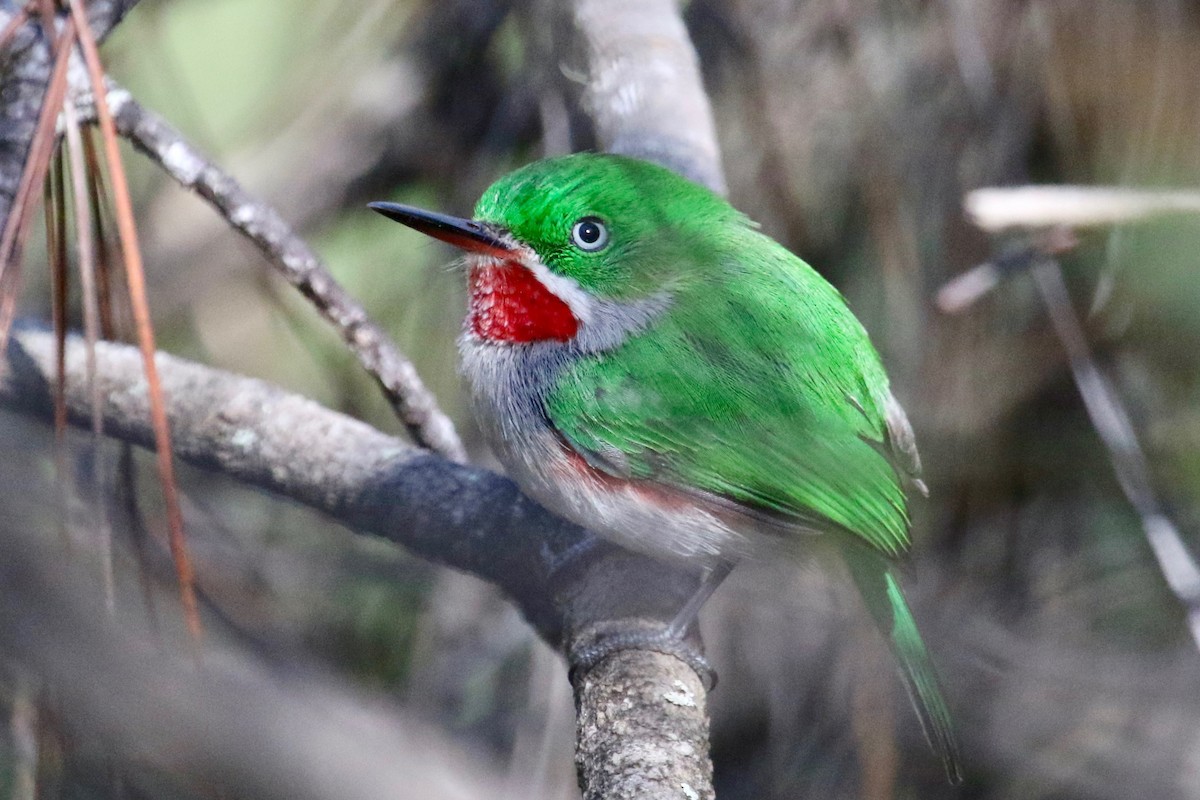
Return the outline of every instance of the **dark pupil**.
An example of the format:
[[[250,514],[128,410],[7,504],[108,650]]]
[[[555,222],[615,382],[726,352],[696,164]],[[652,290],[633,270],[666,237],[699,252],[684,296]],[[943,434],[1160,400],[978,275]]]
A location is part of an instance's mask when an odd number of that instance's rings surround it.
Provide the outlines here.
[[[593,244],[600,239],[600,228],[595,222],[582,222],[578,231],[578,235],[581,241],[586,244]]]

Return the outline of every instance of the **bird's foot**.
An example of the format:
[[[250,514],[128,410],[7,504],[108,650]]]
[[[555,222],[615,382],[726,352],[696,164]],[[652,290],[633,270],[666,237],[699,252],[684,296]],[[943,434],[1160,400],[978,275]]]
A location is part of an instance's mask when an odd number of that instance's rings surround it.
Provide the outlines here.
[[[595,626],[574,640],[567,656],[570,667],[570,678],[573,685],[585,674],[605,659],[618,652],[628,650],[646,650],[672,656],[685,663],[695,671],[708,691],[716,687],[717,674],[693,639],[686,637],[675,631],[675,626],[647,620],[622,620]]]
[[[679,639],[684,639],[688,631],[697,622],[700,609],[734,569],[736,562],[731,560],[723,560],[718,562],[710,569],[698,588],[676,615],[667,628],[667,635]]]

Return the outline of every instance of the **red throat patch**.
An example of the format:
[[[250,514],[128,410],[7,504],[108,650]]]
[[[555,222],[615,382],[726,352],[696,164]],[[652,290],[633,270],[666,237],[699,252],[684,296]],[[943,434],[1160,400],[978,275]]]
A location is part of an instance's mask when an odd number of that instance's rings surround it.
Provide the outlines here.
[[[574,337],[578,329],[578,321],[567,304],[544,286],[531,271],[515,260],[488,259],[470,266],[468,326],[475,335],[487,341],[513,343],[526,343],[545,340],[566,341]]]

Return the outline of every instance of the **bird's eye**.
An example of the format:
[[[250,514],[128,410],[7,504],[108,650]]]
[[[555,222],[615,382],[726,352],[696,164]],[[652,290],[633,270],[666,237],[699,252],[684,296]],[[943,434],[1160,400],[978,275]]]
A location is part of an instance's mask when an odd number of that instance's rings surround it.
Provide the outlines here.
[[[608,230],[601,220],[595,217],[584,217],[576,222],[573,227],[571,233],[572,242],[581,250],[589,252],[597,251],[605,247],[609,240]]]

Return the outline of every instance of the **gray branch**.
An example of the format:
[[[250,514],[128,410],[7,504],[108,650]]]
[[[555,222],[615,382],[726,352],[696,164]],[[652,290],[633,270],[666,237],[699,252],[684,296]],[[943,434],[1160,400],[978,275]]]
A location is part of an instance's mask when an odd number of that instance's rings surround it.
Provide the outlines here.
[[[583,531],[556,519],[519,494],[512,482],[485,471],[459,466],[317,404],[254,379],[238,377],[162,354],[158,355],[177,454],[183,460],[315,507],[358,531],[387,537],[430,559],[472,572],[505,587],[545,638],[556,643],[561,635],[548,588],[558,559],[564,558],[586,537]],[[153,447],[148,398],[136,350],[126,345],[98,343],[96,359],[106,432],[145,447]],[[55,340],[48,331],[20,326],[8,353],[6,373],[0,380],[0,404],[42,416],[50,412]],[[73,424],[89,426],[85,341],[70,336],[67,345],[67,402]],[[521,577],[519,583],[505,577],[511,572]]]
[[[671,656],[645,651],[631,651],[627,657],[606,659],[584,677],[577,688],[578,712],[577,754],[585,800],[607,800],[611,798],[684,798],[712,797],[712,768],[708,753],[708,729],[706,693],[695,672]]]
[[[597,138],[602,149],[660,163],[724,195],[726,188],[711,108],[701,80],[698,60],[674,0],[575,0],[572,13],[588,66],[584,103],[594,122]]]
[[[576,0],[568,5],[576,44],[568,36],[558,43],[563,62],[569,64],[568,53],[583,52],[586,76],[583,103],[593,122],[601,149],[654,161],[724,195],[726,187],[711,108],[700,75],[698,59],[675,0]],[[576,685],[578,716],[576,760],[587,798],[713,798],[709,749],[709,721],[697,675],[676,659],[636,650],[617,653],[598,665]],[[689,697],[700,698],[694,705],[672,705],[664,699],[664,687],[674,687]],[[595,632],[582,627],[578,636],[584,640]],[[646,583],[629,584],[634,591],[644,591]],[[620,731],[613,723],[621,718]]]

